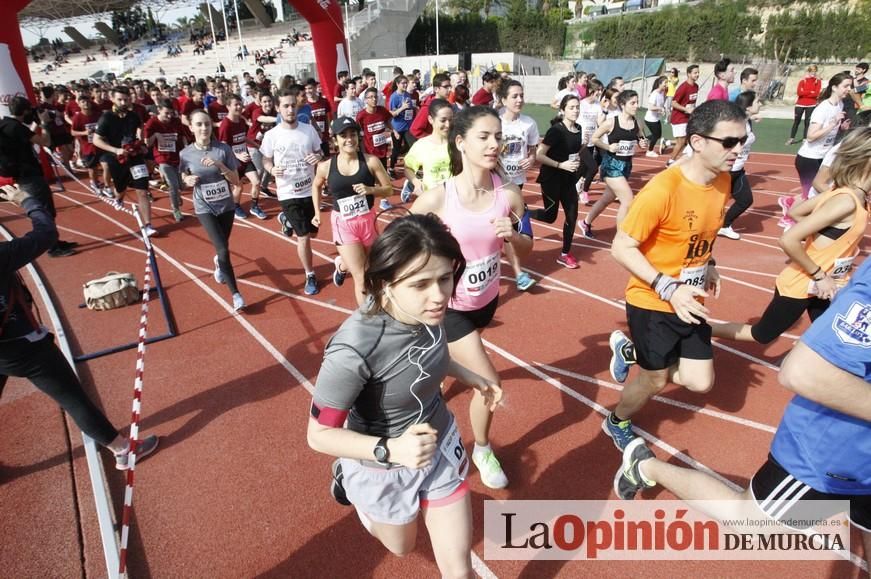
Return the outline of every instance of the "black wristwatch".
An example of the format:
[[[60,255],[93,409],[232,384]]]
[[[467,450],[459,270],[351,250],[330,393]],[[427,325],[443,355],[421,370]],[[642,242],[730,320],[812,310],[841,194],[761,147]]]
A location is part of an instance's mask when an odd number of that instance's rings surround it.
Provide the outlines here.
[[[390,438],[385,436],[380,439],[375,446],[373,452],[376,462],[382,465],[386,465],[389,464],[389,460],[390,454],[389,450],[387,446],[387,442]]]

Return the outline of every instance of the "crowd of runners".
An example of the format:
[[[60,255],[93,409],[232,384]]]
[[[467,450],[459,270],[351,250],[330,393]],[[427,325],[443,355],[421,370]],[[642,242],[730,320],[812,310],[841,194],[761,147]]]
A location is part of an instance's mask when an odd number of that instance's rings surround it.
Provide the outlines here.
[[[259,68],[253,76],[143,80],[35,86],[38,104],[16,96],[0,126],[0,174],[8,181],[3,197],[24,206],[36,229],[27,246],[2,243],[3,334],[0,361],[0,374],[28,377],[69,411],[85,432],[115,451],[122,469],[128,449],[64,368],[50,337],[28,313],[28,297],[15,271],[44,251],[54,257],[72,256],[76,247],[57,238],[50,184],[31,145],[52,150],[60,172],[81,176],[94,193],[118,203],[132,189],[148,236],[162,234],[152,215],[152,204],[166,205],[177,223],[193,212],[213,245],[214,281],[227,286],[235,312],[246,308],[234,274],[229,244],[235,219],[273,219],[284,234],[295,238],[305,295],[318,294],[311,243],[328,214],[336,255],[332,283],[341,287],[350,274],[358,308],[329,341],[317,380],[307,434],[312,449],[334,456],[331,489],[337,501],[354,506],[366,529],[397,555],[413,550],[422,511],[443,576],[471,575],[472,511],[466,478],[471,457],[484,485],[500,490],[510,483],[489,441],[503,387],[480,337],[497,312],[504,257],[519,292],[536,283],[522,267],[533,246],[535,223],[563,220],[560,266],[579,269],[571,250],[575,234],[596,239],[594,222],[608,206],[619,203],[611,255],[631,276],[625,292],[629,335],[617,330],[610,337],[612,377],[626,387],[601,426],[623,455],[614,490],[625,500],[658,483],[685,499],[738,497],[711,476],[658,461],[633,430],[631,420],[669,382],[703,394],[715,386],[712,337],[769,343],[807,314],[814,323],[780,370],[782,383],[797,393],[777,431],[769,460],[753,478],[741,507],[786,519],[790,509],[770,506],[804,498],[849,498],[852,523],[864,531],[867,557],[871,524],[871,348],[871,266],[855,263],[867,225],[871,167],[871,123],[863,64],[820,82],[811,67],[800,84],[792,140],[804,115],[806,135],[795,159],[801,190],[780,200],[783,249],[790,262],[776,280],[773,299],[757,323],[710,323],[705,299],[721,291],[714,250],[718,238],[741,239],[734,226],[754,201],[746,169],[762,99],[755,93],[758,70],[723,60],[714,67],[715,81],[708,95],[700,95],[698,65],[656,78],[648,95],[624,87],[623,79],[573,73],[560,81],[553,103],[556,115],[542,136],[534,119],[524,114],[524,86],[504,72],[487,71],[473,94],[465,71],[434,74],[426,87],[419,70],[407,75],[399,68],[383,87],[369,69],[354,77],[339,72],[336,92],[324,95],[316,80],[270,79]],[[446,375],[474,388],[469,413],[474,444],[470,457],[442,392]],[[662,170],[636,192],[631,183],[633,158],[662,159]],[[536,167],[542,208],[527,208],[521,190]],[[809,440],[823,429],[829,434],[825,449]],[[590,190],[598,178],[605,188],[595,201]],[[670,123],[674,142],[663,140],[663,122]],[[51,359],[56,371],[37,370],[41,360]],[[64,383],[74,383],[75,396],[63,395]]]

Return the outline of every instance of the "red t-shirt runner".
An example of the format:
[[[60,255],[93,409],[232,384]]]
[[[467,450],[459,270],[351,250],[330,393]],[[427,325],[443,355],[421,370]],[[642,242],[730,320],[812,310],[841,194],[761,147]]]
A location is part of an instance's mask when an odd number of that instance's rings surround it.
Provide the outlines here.
[[[143,136],[146,140],[156,133],[157,137],[152,147],[152,151],[155,162],[159,164],[165,164],[179,166],[179,153],[184,146],[182,137],[189,133],[177,117],[172,117],[167,123],[163,123],[155,116],[146,122],[143,129]]]
[[[278,112],[273,112],[269,114],[265,114],[259,106],[252,111],[252,121],[251,125],[248,129],[247,136],[248,145],[255,148],[259,148],[262,142],[263,135],[275,126],[275,123],[262,123],[258,120],[263,115],[275,118]]]
[[[214,125],[217,125],[222,122],[225,117],[227,116],[228,110],[226,106],[221,104],[216,100],[210,103],[208,107],[208,113],[210,116]]]
[[[249,127],[243,118],[237,122],[233,122],[229,117],[224,117],[218,128],[218,140],[230,146],[234,154],[247,154],[247,135]]]
[[[391,122],[392,116],[383,106],[377,106],[374,112],[370,113],[365,109],[361,110],[355,119],[362,129],[364,142],[364,152],[379,158],[384,158],[388,155],[388,151],[391,140]]]
[[[329,102],[322,96],[313,102],[308,100],[308,103],[311,108],[311,116],[313,125],[321,136],[322,141],[327,141],[329,138],[329,130],[327,118],[331,110]]]
[[[88,156],[96,154],[96,148],[93,144],[93,135],[99,120],[102,115],[102,111],[92,109],[91,115],[86,115],[80,111],[74,114],[72,118],[73,123],[71,129],[77,131],[81,131],[88,130],[88,136],[77,136],[80,146],[80,152],[82,156]]]
[[[490,106],[493,100],[493,94],[482,87],[473,95],[472,100],[472,105],[483,106]]]
[[[696,104],[699,90],[698,84],[690,84],[684,81],[677,89],[672,101],[679,104],[683,107]],[[671,124],[687,124],[690,116],[683,112],[673,108],[671,116]]]

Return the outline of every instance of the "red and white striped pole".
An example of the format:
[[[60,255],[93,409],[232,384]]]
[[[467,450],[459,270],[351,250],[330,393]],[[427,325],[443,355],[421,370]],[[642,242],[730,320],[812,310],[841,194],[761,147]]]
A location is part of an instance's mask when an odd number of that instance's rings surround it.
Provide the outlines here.
[[[129,441],[128,469],[126,473],[126,483],[122,516],[119,575],[126,576],[130,518],[133,510],[132,506],[137,448],[139,441],[139,426],[141,414],[141,400],[144,370],[148,317],[148,308],[150,299],[152,247],[147,236],[143,235],[147,248],[143,285],[142,303],[139,330],[132,410]],[[141,218],[137,210],[133,212],[142,229]]]

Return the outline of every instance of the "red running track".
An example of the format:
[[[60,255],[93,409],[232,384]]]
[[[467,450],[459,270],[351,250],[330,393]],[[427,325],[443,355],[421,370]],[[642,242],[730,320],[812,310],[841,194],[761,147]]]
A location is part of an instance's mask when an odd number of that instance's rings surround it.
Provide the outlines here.
[[[335,504],[327,493],[330,458],[310,451],[304,439],[311,392],[325,343],[354,305],[351,285],[338,289],[329,284],[334,252],[327,226],[314,244],[321,294],[309,298],[302,293],[303,277],[292,241],[278,233],[275,220],[236,222],[231,241],[232,259],[249,309],[237,317],[228,308],[228,290],[211,279],[213,249],[195,217],[173,224],[167,199],[158,193],[154,220],[163,235],[155,240],[159,265],[181,336],[147,347],[142,432],[162,435],[160,452],[138,465],[130,559],[131,577],[385,577],[438,575],[424,529],[414,554],[402,559],[391,555],[364,531],[353,511]],[[496,319],[484,335],[507,394],[494,422],[493,443],[512,483],[504,492],[487,489],[472,469],[476,569],[481,575],[501,577],[664,577],[725,576],[858,577],[865,574],[852,562],[525,562],[483,561],[483,500],[488,499],[608,499],[620,456],[600,430],[598,406],[612,407],[620,396],[607,371],[609,332],[626,326],[621,301],[627,275],[609,256],[607,243],[576,237],[574,254],[582,268],[568,271],[557,264],[562,217],[552,226],[535,223],[536,248],[525,265],[539,282],[528,294],[516,292],[511,279],[504,280]],[[11,381],[0,405],[5,435],[0,441],[0,501],[5,515],[0,526],[5,545],[0,558],[5,577],[106,576],[80,438],[51,401],[20,381]],[[699,396],[670,386],[640,413],[635,424],[664,442],[654,452],[680,466],[690,457],[743,487],[766,457],[772,434],[790,395],[777,384],[775,366],[808,324],[804,322],[769,346],[730,344],[716,350],[717,384],[711,393]],[[82,283],[112,270],[133,271],[141,279],[142,243],[132,236],[133,222],[68,181],[66,193],[56,194],[62,238],[81,243],[77,256],[60,259],[41,258],[38,263],[58,305],[76,354],[136,339],[139,309],[134,307],[104,313],[80,309]],[[772,295],[773,281],[787,259],[777,246],[776,195],[798,189],[790,156],[753,154],[747,168],[755,194],[755,206],[736,223],[742,240],[719,239],[716,254],[724,280],[722,296],[710,302],[715,318],[741,320],[757,318]],[[117,426],[128,421],[135,349],[77,366],[86,386]],[[451,384],[447,396],[468,442],[468,390]],[[632,184],[635,190],[664,165],[664,160],[637,157]],[[8,206],[0,208],[0,221],[18,235],[28,231],[28,222]],[[115,510],[120,513],[124,481],[104,457]],[[596,222],[600,241],[614,237],[614,206]],[[523,193],[530,205],[541,205],[533,171]],[[148,332],[155,336],[166,329],[154,303]],[[674,498],[659,488],[643,494],[643,499]],[[278,204],[266,200],[264,207],[274,219]]]

